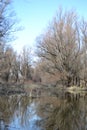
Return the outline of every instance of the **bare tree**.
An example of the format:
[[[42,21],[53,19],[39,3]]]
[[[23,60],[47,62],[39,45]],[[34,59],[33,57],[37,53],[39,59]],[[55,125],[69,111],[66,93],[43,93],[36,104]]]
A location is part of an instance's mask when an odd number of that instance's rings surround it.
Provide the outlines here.
[[[45,68],[44,68],[47,73],[54,75],[59,74],[60,80],[65,84],[68,86],[72,85],[73,84],[80,84],[79,78],[80,68],[81,70],[80,61],[80,32],[79,23],[77,15],[74,11],[68,11],[64,12],[60,9],[56,16],[54,18],[52,22],[47,29],[47,33],[46,31],[44,34],[37,38],[37,45],[38,49],[37,50],[37,54],[40,58],[46,62]]]
[[[82,38],[82,59],[81,59],[83,66],[83,68],[82,71],[83,69],[82,74],[82,78],[83,78],[85,82],[85,86],[87,86],[87,20],[86,22],[83,18],[81,25],[81,32],[82,36],[81,34]]]
[[[27,80],[32,78],[31,73],[32,70],[31,67],[32,62],[31,57],[31,49],[24,47],[20,56],[20,63],[21,65],[20,70],[22,77],[23,75],[24,80]]]
[[[13,32],[17,31],[18,27],[17,29],[16,26],[15,27],[17,21],[16,20],[14,16],[14,12],[10,10],[11,0],[1,0],[0,3],[0,78],[2,78],[2,77],[8,81],[10,73],[11,63],[11,58],[10,60],[11,56],[10,53],[12,52],[10,46],[8,50],[8,46],[7,42],[12,40],[14,39],[12,35]]]

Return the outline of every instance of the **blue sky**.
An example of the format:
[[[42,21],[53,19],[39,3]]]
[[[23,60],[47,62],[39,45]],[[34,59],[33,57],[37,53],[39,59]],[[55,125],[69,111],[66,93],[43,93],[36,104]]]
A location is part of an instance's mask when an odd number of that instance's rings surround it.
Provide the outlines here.
[[[57,10],[60,5],[63,9],[72,9],[72,8],[76,9],[76,10],[80,16],[84,16],[86,20],[87,18],[87,2],[86,0],[82,1],[84,0],[13,0],[13,8],[16,14],[18,19],[20,20],[20,26],[21,24],[24,28],[25,29],[21,31],[16,33],[16,36],[19,38],[13,42],[14,44],[15,49],[18,51],[20,51],[24,45],[29,46],[31,46],[30,47],[35,45],[35,41],[36,37],[40,35],[46,28],[50,21],[52,20],[53,16],[55,16]]]

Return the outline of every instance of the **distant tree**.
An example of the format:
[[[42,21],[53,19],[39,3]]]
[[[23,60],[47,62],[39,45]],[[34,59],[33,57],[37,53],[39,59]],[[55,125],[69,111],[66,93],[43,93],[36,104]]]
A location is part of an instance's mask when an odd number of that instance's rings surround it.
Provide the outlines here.
[[[20,80],[20,56],[16,54],[17,53],[13,51],[11,55],[12,55],[12,61],[11,59],[12,63],[11,61],[11,67],[10,78],[15,82],[19,82]]]
[[[32,79],[34,82],[40,82],[38,83],[42,82],[42,67],[41,62],[39,63],[38,61],[33,68]]]
[[[16,53],[12,48],[12,46],[11,48],[10,46],[6,48],[5,52],[3,52],[3,56],[5,56],[1,59],[0,68],[0,72],[1,76],[0,74],[1,81],[9,82],[7,81],[12,82],[13,81],[17,82],[19,80],[20,68],[20,61]]]
[[[24,47],[20,56],[20,65],[21,63],[20,70],[22,77],[23,75],[24,80],[27,80],[32,78],[31,72],[32,74],[32,70],[31,63],[32,65],[31,53],[31,49]]]
[[[9,47],[8,49],[7,47],[3,55],[4,57],[1,61],[1,66],[0,69],[1,67],[0,73],[1,71],[1,79],[7,82],[9,81],[9,78],[12,65],[12,55],[13,51],[12,48]]]

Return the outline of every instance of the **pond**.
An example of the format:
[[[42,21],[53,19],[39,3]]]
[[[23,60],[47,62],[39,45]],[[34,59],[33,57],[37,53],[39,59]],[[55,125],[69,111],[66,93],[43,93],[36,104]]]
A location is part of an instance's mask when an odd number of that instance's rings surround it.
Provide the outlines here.
[[[29,96],[21,95],[3,96],[0,97],[0,130],[86,130],[87,128],[87,98],[86,93],[71,94],[69,93],[62,93],[64,94],[59,94],[57,97],[53,95],[51,96],[46,95],[38,98],[29,98]]]

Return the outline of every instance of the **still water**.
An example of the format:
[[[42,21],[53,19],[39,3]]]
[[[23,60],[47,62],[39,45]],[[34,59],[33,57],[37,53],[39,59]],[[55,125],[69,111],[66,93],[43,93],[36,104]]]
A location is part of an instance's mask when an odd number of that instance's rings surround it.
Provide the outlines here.
[[[32,99],[27,96],[23,95],[2,96],[0,98],[0,130],[87,130],[87,98],[86,93],[80,93],[76,95],[75,95],[68,93],[64,93],[60,95],[56,97],[57,96],[45,96],[38,98],[36,98]]]

